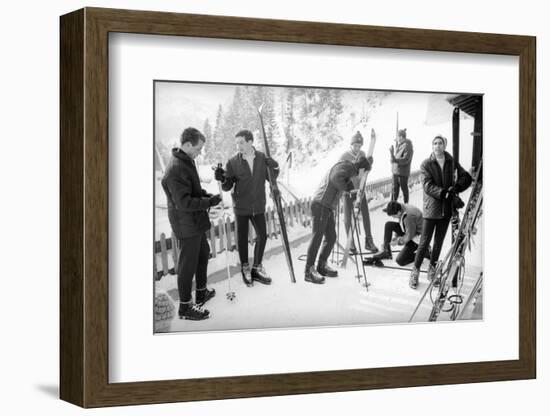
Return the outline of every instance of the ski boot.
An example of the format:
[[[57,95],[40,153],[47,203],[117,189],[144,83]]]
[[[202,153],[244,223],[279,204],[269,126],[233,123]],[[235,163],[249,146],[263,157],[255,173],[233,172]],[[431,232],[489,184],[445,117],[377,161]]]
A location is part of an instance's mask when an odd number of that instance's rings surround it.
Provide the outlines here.
[[[304,280],[315,284],[321,284],[325,283],[325,278],[321,275],[315,270],[314,266],[306,266],[305,272],[305,276]]]
[[[316,270],[321,276],[328,277],[338,277],[338,272],[335,270],[331,268],[324,262],[325,263],[318,262],[318,264]]]
[[[251,268],[249,264],[247,263],[243,263],[241,267],[241,272],[243,281],[247,287],[249,287],[253,286],[253,282],[251,274]]]
[[[194,303],[190,301],[186,302],[180,302],[178,313],[179,319],[194,320],[198,321],[206,319],[209,317],[209,311]]]
[[[202,306],[208,301],[216,295],[215,289],[210,290],[206,288],[202,288],[204,289],[197,289],[195,293],[195,301],[198,306]]]
[[[391,249],[389,246],[385,246],[382,251],[378,253],[373,256],[373,259],[379,260],[390,259],[390,261],[393,257],[392,256]]]
[[[267,285],[271,284],[272,280],[271,279],[267,274],[264,268],[261,264],[257,265],[254,265],[252,268],[251,275],[252,281],[256,281],[263,284]]]
[[[414,265],[413,268],[410,274],[409,283],[409,287],[413,289],[416,289],[418,285],[419,275],[419,269],[417,269]]]

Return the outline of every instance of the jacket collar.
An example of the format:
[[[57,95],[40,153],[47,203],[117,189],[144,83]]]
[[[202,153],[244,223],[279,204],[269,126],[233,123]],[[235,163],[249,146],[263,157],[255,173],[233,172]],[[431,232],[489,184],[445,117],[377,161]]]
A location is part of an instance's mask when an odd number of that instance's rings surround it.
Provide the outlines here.
[[[452,156],[446,151],[444,151],[444,153],[445,161],[452,160]],[[430,156],[430,160],[434,162],[436,162],[437,161],[434,153],[432,152]]]
[[[176,147],[172,149],[172,156],[183,161],[187,163],[192,163],[190,164],[194,165],[194,160],[181,149]]]
[[[244,158],[244,154],[242,152],[238,152],[237,154],[240,159],[243,159]],[[254,146],[253,148],[254,152],[254,154],[253,152],[255,158],[257,155],[257,151]]]

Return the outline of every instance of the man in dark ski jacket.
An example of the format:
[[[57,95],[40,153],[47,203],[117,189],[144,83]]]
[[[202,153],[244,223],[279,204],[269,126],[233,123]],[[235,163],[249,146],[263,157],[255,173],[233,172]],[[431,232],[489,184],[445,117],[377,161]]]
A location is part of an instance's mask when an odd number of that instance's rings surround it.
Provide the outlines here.
[[[225,170],[219,166],[215,172],[215,179],[222,182],[222,190],[227,191],[232,190],[233,205],[237,227],[239,258],[240,256],[242,278],[245,284],[250,287],[254,281],[264,284],[271,284],[271,279],[266,272],[262,264],[267,238],[265,211],[266,200],[265,183],[268,179],[268,168],[272,169],[276,178],[279,172],[279,167],[278,163],[253,147],[253,134],[248,130],[240,130],[235,137],[238,153],[227,162]],[[252,222],[256,235],[253,265],[249,266],[248,249],[249,221]]]
[[[327,266],[327,261],[336,241],[336,227],[334,213],[338,201],[344,192],[350,192],[355,188],[352,181],[359,173],[360,169],[371,170],[371,163],[364,157],[360,157],[355,163],[347,160],[337,162],[325,176],[313,198],[311,207],[313,224],[312,237],[308,248],[305,272],[305,280],[312,283],[321,284],[325,282],[325,277],[337,277],[337,271]],[[316,269],[314,266],[321,243],[323,242]]]
[[[398,131],[395,149],[393,145],[390,148],[390,153],[391,159],[393,180],[392,197],[392,201],[397,201],[399,194],[399,189],[401,188],[403,195],[403,199],[404,203],[408,203],[409,199],[409,194],[408,181],[409,179],[413,154],[413,146],[411,140],[406,138],[406,129],[402,129]]]
[[[177,276],[178,290],[180,299],[179,314],[180,319],[201,320],[209,317],[209,311],[201,307],[215,295],[215,291],[206,288],[207,280],[207,267],[210,250],[205,233],[211,227],[207,210],[221,202],[221,196],[208,194],[200,185],[200,181],[194,160],[200,153],[205,141],[204,135],[195,128],[189,127],[184,130],[180,137],[180,147],[172,149],[172,156],[161,182],[167,201],[169,222],[181,249],[177,266]],[[192,282],[195,275],[196,282],[195,303],[191,300]]]
[[[446,152],[447,140],[444,136],[438,135],[432,141],[433,154],[421,163],[421,168],[423,187],[423,228],[418,250],[416,254],[414,266],[409,279],[409,287],[416,289],[418,282],[419,270],[435,230],[434,241],[430,259],[430,264],[428,272],[428,280],[432,280],[435,273],[435,266],[438,260],[451,217],[456,207],[459,193],[467,189],[471,184],[472,178],[452,156]]]

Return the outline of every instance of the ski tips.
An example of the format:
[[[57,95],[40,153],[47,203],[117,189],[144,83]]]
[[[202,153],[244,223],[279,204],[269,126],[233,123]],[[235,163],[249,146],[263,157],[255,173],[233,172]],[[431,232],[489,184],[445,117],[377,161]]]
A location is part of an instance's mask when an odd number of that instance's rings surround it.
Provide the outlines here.
[[[261,115],[262,109],[264,104],[262,103],[258,108],[258,111]]]

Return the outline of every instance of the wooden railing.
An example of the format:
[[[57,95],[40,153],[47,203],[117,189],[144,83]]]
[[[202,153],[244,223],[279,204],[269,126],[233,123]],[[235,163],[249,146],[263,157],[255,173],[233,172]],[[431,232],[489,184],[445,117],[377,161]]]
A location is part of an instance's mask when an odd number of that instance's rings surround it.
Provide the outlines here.
[[[237,249],[237,228],[233,217],[225,216],[225,221],[221,218],[211,221],[211,227],[207,235],[211,251],[211,257],[214,258],[223,253],[227,246],[231,252]],[[154,242],[154,277],[157,281],[167,274],[176,274],[175,267],[178,261],[179,250],[175,249],[178,245],[177,240],[173,234],[169,237],[162,233],[159,240]],[[293,227],[298,226],[309,227],[311,223],[311,198],[282,203],[287,227]],[[385,199],[390,197],[392,189],[392,178],[385,178],[367,183],[366,193],[369,198],[378,197]],[[280,233],[280,229],[276,211],[271,207],[267,207],[266,212],[267,234],[269,239],[277,238]],[[414,171],[409,178],[409,187],[416,185],[420,180],[420,171]],[[249,244],[254,243],[255,235],[253,227],[249,227],[249,235],[248,240]],[[343,211],[343,204],[340,204],[340,210]],[[225,234],[226,242],[221,240]]]

